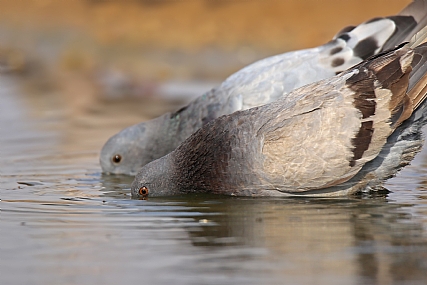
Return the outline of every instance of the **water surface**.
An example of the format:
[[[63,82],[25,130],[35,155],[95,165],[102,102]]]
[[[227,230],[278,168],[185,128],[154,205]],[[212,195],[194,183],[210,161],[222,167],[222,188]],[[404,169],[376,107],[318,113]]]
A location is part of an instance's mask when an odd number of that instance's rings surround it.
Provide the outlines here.
[[[158,102],[102,102],[76,113],[71,102],[58,100],[55,91],[27,92],[22,82],[16,78],[2,76],[0,80],[0,153],[2,164],[0,168],[1,218],[1,235],[0,284],[346,284],[425,284],[427,277],[427,151],[420,153],[414,162],[385,185],[391,192],[340,199],[255,199],[199,195],[141,200],[130,200],[130,177],[101,175],[98,160],[99,151],[106,139],[121,128],[162,111],[163,105]]]

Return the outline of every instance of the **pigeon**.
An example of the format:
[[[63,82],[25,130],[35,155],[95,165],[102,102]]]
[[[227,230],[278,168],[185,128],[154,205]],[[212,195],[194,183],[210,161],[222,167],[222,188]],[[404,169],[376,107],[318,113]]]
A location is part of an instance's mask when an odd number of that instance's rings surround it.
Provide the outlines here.
[[[285,94],[301,86],[331,77],[373,55],[407,41],[427,23],[427,0],[415,0],[397,15],[383,18],[374,18],[355,27],[348,27],[339,32],[331,41],[324,45],[314,48],[285,53],[267,58],[254,63],[240,70],[229,77],[219,86],[211,90],[176,112],[165,114],[159,117],[127,128],[110,138],[101,149],[100,162],[103,173],[135,175],[142,166],[173,151],[176,147],[196,131],[211,121],[223,115],[263,105],[274,101]]]
[[[420,131],[405,122],[423,121],[416,124],[419,129],[425,121],[423,112],[427,109],[424,103],[427,96],[427,26],[413,41],[372,57],[338,75],[298,88],[272,103],[222,116],[207,124],[187,139],[171,153],[144,166],[136,176],[131,187],[132,198],[141,198],[196,193],[208,193],[241,196],[345,196],[376,187],[410,161],[419,149],[415,137]],[[409,131],[410,138],[404,138],[407,127]]]

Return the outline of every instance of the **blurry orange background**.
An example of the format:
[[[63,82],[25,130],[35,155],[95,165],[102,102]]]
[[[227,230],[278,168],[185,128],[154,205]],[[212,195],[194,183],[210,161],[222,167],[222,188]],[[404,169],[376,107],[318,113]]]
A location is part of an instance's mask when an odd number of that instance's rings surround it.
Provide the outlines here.
[[[44,61],[51,60],[64,68],[90,68],[101,62],[114,63],[123,66],[130,71],[152,79],[179,76],[196,76],[190,69],[198,65],[189,58],[187,64],[164,61],[156,53],[150,61],[150,54],[159,52],[181,53],[181,57],[188,58],[210,48],[226,54],[236,53],[243,65],[264,56],[296,49],[315,46],[326,42],[338,31],[346,25],[356,24],[373,17],[395,14],[411,1],[405,0],[357,0],[352,1],[332,0],[262,0],[71,0],[67,1],[53,0],[0,0],[0,49],[20,49],[26,56],[39,57]],[[212,71],[205,70],[203,76],[225,76],[241,66],[231,66],[225,61],[222,70],[214,64]],[[204,69],[210,68],[202,62]],[[147,51],[147,58],[142,57]]]
[[[22,94],[27,94],[32,106],[40,106],[47,115],[60,106],[66,109],[61,114],[88,124],[89,120],[83,116],[92,112],[111,112],[111,125],[116,126],[112,132],[131,124],[156,116],[205,92],[242,67],[262,58],[292,50],[316,46],[327,42],[342,28],[349,25],[356,25],[373,17],[395,15],[408,4],[411,0],[282,0],[73,0],[0,0],[0,73],[15,76],[21,79]],[[118,110],[127,118],[117,123]],[[161,96],[166,90],[171,94],[166,99]],[[150,103],[140,104],[149,97]],[[153,99],[163,101],[153,104]],[[170,99],[176,99],[172,105]]]

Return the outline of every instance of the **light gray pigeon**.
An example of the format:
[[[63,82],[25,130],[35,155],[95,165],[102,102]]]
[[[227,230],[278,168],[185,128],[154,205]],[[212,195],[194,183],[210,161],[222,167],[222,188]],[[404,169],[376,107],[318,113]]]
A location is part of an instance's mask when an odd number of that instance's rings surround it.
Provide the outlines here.
[[[138,124],[127,128],[110,138],[103,147],[100,156],[100,164],[104,173],[109,173],[135,175],[142,166],[172,151],[187,138],[200,128],[212,120],[224,115],[262,105],[272,102],[284,94],[304,85],[331,77],[340,72],[383,50],[393,48],[398,44],[409,39],[427,23],[427,0],[415,0],[396,16],[372,19],[356,27],[347,27],[337,34],[333,40],[326,44],[315,48],[290,52],[260,60],[242,69],[229,77],[218,87],[213,89],[183,108],[173,113],[167,113],[155,119]]]
[[[144,166],[137,175],[131,187],[132,197],[161,196],[197,192],[243,196],[342,196],[378,186],[411,160],[422,144],[419,129],[425,122],[427,106],[423,103],[427,95],[427,28],[424,28],[421,41],[404,44],[393,50],[379,54],[336,76],[299,88],[269,104],[223,116],[207,124],[187,139],[175,150],[167,155]]]

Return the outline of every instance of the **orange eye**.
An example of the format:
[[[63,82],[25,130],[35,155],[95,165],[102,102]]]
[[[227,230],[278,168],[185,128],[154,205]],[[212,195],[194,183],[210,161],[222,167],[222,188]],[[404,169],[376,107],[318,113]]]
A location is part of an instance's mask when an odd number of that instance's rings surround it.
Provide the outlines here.
[[[112,159],[113,162],[115,163],[119,163],[121,160],[123,158],[119,155],[114,155]]]
[[[143,196],[144,197],[148,196],[149,191],[147,187],[145,186],[144,186],[140,188],[139,191],[139,195]]]

